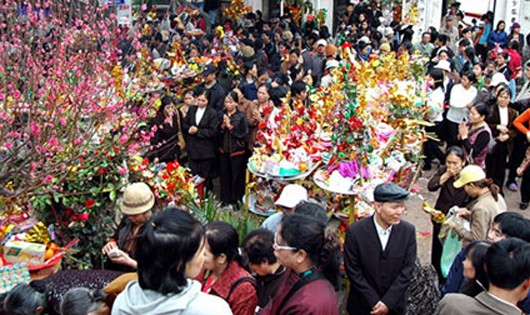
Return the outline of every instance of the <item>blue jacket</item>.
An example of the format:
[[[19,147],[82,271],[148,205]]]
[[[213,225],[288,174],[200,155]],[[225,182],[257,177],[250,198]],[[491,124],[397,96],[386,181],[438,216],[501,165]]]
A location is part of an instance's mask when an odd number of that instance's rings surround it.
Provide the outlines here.
[[[464,281],[463,268],[462,262],[465,260],[467,252],[467,247],[462,249],[455,258],[452,264],[450,269],[445,283],[441,290],[442,297],[448,293],[458,293],[463,282]]]
[[[501,48],[505,48],[507,44],[507,33],[503,31],[499,32],[495,30],[491,32],[488,38],[488,44],[490,49],[494,47],[495,43],[499,43],[501,47]]]

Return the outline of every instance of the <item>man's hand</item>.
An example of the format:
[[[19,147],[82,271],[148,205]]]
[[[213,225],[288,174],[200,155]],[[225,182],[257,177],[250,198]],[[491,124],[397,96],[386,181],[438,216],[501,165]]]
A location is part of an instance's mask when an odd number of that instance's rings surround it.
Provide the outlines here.
[[[382,301],[378,301],[375,306],[372,308],[371,315],[385,315],[389,313],[389,309]]]
[[[103,247],[102,252],[105,255],[109,254],[107,253],[109,252],[116,248],[118,248],[117,243],[113,240],[111,241],[110,241]]]

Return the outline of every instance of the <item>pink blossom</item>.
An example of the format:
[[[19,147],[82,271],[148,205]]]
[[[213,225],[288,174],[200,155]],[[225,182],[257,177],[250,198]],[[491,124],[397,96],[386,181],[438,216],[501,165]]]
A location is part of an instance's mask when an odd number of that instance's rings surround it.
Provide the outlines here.
[[[11,150],[13,145],[12,142],[5,142],[4,145],[5,148],[9,150]]]
[[[141,6],[141,10],[144,11],[148,10],[147,9],[147,6],[144,2]]]
[[[119,167],[118,169],[118,173],[121,175],[123,175],[127,174],[128,170],[126,167],[122,168]]]
[[[14,90],[12,93],[13,98],[18,99],[16,100],[20,99],[21,95],[20,91],[18,90]]]
[[[63,126],[65,126],[67,123],[66,119],[63,117],[59,119],[59,123]]]
[[[52,182],[53,178],[51,175],[48,175],[42,180],[43,184],[47,184]]]
[[[123,144],[127,142],[128,138],[129,137],[125,134],[124,133],[121,137],[120,135],[119,142],[121,144]]]
[[[83,142],[84,138],[80,136],[81,137],[76,138],[74,141],[74,145],[76,145],[76,146]]]
[[[52,137],[48,139],[50,140],[48,141],[50,146],[54,147],[59,145],[59,143],[57,139],[58,138]]]
[[[30,125],[30,131],[31,135],[36,135],[40,134],[41,130],[41,126],[37,123],[38,122],[32,121]]]

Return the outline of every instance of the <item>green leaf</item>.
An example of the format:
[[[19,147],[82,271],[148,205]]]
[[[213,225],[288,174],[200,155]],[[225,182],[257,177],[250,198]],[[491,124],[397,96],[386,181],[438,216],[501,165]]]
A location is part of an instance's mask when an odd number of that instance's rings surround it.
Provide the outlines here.
[[[90,187],[90,191],[93,196],[97,196],[98,195],[100,190],[99,186],[95,186],[91,188]]]
[[[109,199],[112,201],[115,201],[116,199],[116,190],[112,190],[109,195]]]

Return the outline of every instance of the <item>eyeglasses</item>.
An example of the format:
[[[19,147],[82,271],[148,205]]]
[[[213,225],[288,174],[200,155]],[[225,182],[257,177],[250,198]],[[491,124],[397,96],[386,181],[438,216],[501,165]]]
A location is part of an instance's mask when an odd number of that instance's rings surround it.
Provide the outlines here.
[[[283,246],[278,244],[277,239],[277,234],[275,234],[273,246],[274,251],[275,250],[287,250],[298,251],[298,248],[287,246]]]

